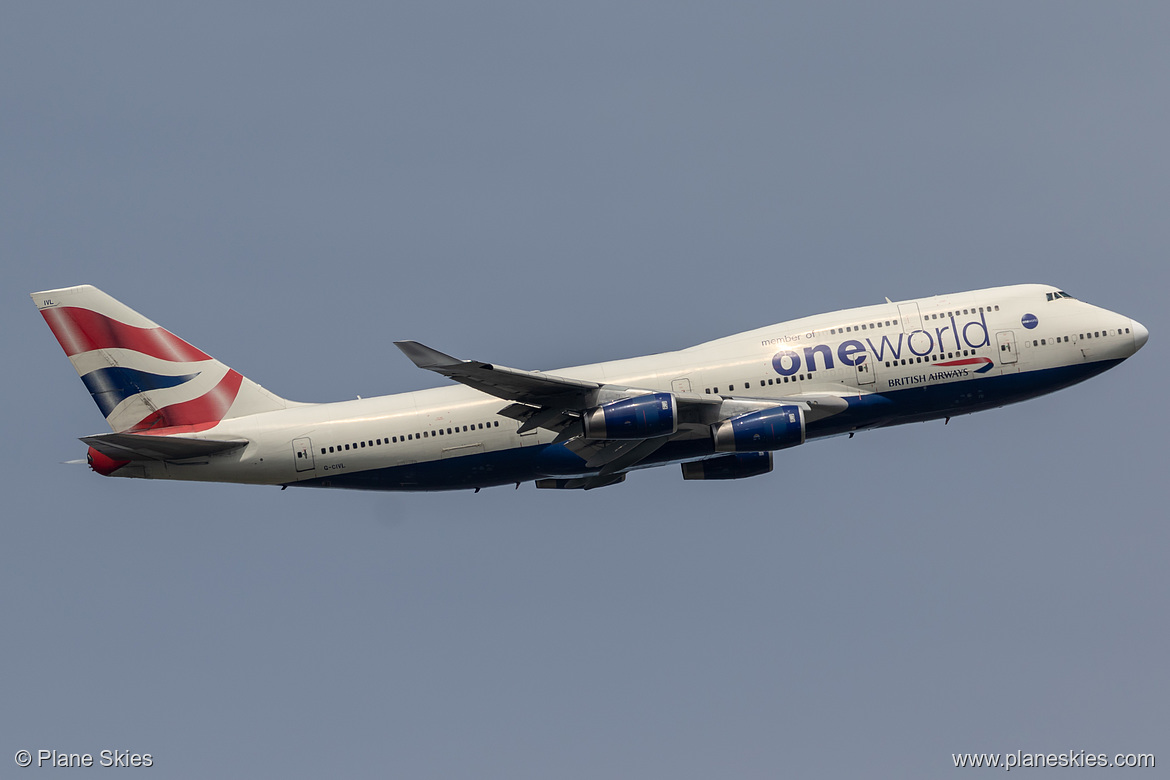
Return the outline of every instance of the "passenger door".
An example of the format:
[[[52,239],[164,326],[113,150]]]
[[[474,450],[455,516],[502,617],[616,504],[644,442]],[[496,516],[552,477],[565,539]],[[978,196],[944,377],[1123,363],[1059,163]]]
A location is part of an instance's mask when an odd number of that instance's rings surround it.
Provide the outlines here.
[[[898,304],[899,315],[902,325],[903,332],[908,334],[922,329],[920,311],[917,302],[910,302]]]
[[[314,460],[310,438],[306,438],[293,439],[294,460],[297,473],[315,469]]]
[[[871,355],[865,352],[853,353],[853,358],[856,362],[855,365],[857,384],[860,387],[874,384],[876,379],[875,372],[875,365]]]
[[[997,332],[996,336],[999,349],[1000,362],[1004,364],[1012,364],[1016,363],[1018,359],[1016,342],[1014,338],[1014,331],[1009,330]]]

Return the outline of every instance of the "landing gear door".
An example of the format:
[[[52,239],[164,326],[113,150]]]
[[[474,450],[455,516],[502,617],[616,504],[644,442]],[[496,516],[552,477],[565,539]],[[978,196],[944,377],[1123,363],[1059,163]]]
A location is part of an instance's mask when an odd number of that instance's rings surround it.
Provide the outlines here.
[[[856,362],[855,364],[857,383],[859,387],[874,384],[876,379],[875,373],[874,362],[871,355],[867,353],[854,353],[853,358]]]
[[[297,473],[314,469],[314,460],[310,438],[298,438],[293,441],[294,460]]]
[[[997,332],[996,336],[999,349],[1000,362],[1004,364],[1014,364],[1018,360],[1016,344],[1013,331],[1008,330]]]

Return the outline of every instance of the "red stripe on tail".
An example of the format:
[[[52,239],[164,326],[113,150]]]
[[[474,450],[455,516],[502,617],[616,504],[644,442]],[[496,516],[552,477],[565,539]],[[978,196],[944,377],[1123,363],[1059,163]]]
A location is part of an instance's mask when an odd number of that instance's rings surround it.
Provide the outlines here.
[[[230,369],[216,387],[198,398],[164,407],[154,412],[128,430],[137,431],[159,427],[190,426],[189,431],[199,431],[209,429],[220,422],[234,401],[239,391],[243,378],[240,374]]]
[[[42,315],[67,355],[71,356],[97,349],[122,348],[134,350],[156,358],[176,362],[210,360],[209,356],[163,328],[140,328],[128,325],[91,310],[74,307],[60,307],[40,310]]]

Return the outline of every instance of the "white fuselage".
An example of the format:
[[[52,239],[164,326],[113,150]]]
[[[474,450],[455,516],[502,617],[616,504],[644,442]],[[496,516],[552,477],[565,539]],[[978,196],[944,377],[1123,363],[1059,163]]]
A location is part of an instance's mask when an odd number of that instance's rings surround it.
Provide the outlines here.
[[[662,354],[560,369],[549,374],[655,391],[741,399],[777,400],[838,396],[849,402],[848,411],[809,420],[808,438],[977,411],[1047,393],[1092,376],[1135,353],[1145,341],[1147,331],[1129,318],[1065,296],[1048,300],[1058,289],[1045,285],[1018,285],[849,309],[792,320]],[[378,489],[441,489],[478,487],[524,481],[551,475],[577,475],[589,473],[567,457],[553,457],[555,432],[541,429],[520,435],[517,421],[498,414],[509,402],[460,385],[374,398],[306,405],[225,420],[203,435],[248,439],[244,449],[185,462],[136,461],[118,474],[138,477],[283,485],[301,484]],[[714,454],[706,442],[697,441],[665,450],[642,466],[701,459]]]

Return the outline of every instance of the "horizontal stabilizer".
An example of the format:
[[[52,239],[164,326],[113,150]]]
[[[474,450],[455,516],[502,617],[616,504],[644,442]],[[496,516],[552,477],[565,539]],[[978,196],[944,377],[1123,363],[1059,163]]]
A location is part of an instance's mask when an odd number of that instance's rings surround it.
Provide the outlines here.
[[[82,437],[81,440],[103,454],[116,459],[179,460],[213,455],[244,447],[249,443],[247,439],[220,440],[131,433],[110,433]]]

